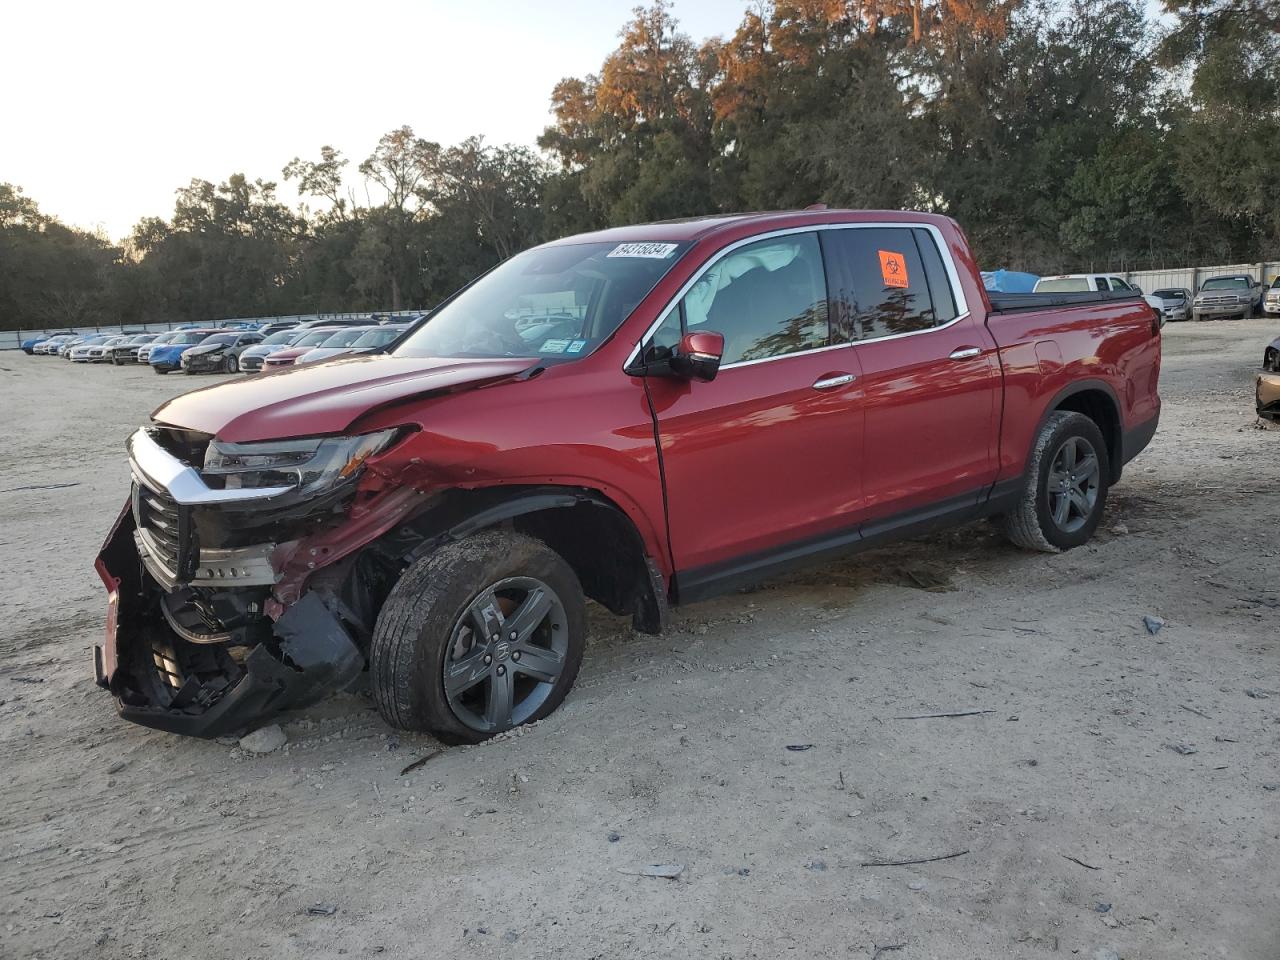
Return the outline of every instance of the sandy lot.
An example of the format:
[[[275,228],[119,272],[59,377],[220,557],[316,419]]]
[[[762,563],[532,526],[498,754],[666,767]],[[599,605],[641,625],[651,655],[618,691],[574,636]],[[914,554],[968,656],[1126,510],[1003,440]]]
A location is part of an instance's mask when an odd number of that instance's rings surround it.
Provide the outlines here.
[[[181,739],[121,723],[91,677],[90,647],[101,629],[105,599],[90,562],[127,490],[122,440],[164,398],[197,385],[189,378],[0,354],[0,841],[0,958],[589,957],[864,957],[888,960],[1061,956],[1280,959],[1280,431],[1259,429],[1252,412],[1252,377],[1274,320],[1166,327],[1163,423],[1154,443],[1127,471],[1094,544],[1058,557],[1019,553],[981,524],[902,545],[678,611],[676,632],[658,639],[633,635],[625,623],[598,612],[579,685],[560,712],[538,726],[476,748],[450,748],[406,776],[403,767],[438,747],[429,738],[388,731],[363,695],[342,696],[286,719],[287,749],[260,757],[226,744]],[[677,880],[632,875],[649,863],[683,864]],[[871,861],[919,859],[965,853],[918,866],[866,866]],[[970,709],[990,712],[953,719],[894,719]],[[1167,621],[1155,637],[1143,627],[1144,614]]]

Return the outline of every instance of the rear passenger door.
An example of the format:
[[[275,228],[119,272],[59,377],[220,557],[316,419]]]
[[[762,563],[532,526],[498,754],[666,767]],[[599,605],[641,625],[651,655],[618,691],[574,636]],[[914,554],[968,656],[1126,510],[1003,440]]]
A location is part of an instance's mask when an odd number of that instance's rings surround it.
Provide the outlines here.
[[[906,225],[856,227],[824,233],[833,311],[850,328],[860,369],[861,405],[864,413],[861,467],[867,536],[942,508],[976,504],[996,477],[1001,381],[995,346],[982,317],[970,313],[954,266],[939,235],[928,227]]]

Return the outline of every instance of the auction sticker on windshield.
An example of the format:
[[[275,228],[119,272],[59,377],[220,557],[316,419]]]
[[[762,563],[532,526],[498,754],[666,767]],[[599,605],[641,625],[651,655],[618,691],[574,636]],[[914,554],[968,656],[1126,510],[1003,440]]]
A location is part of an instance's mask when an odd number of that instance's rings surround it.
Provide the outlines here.
[[[610,258],[623,257],[636,258],[667,259],[674,253],[679,244],[674,243],[641,242],[620,243],[606,256]]]

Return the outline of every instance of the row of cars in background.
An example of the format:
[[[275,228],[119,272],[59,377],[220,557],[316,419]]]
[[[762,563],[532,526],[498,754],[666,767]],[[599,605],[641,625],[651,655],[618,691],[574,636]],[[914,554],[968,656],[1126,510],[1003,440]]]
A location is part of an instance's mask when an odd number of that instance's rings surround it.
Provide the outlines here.
[[[276,321],[264,324],[189,325],[161,333],[133,332],[82,335],[69,332],[28,339],[21,348],[30,355],[58,356],[73,362],[149,365],[158,375],[180,370],[188,374],[253,372],[315,362],[337,356],[367,352],[390,345],[420,317],[398,317],[393,321],[382,321],[375,316],[365,320],[325,319],[310,321]]]
[[[1175,321],[1244,318],[1280,313],[1280,275],[1273,279],[1269,285],[1255,280],[1248,274],[1232,274],[1209,278],[1203,281],[1195,293],[1186,288],[1160,288],[1143,297],[1168,321]],[[1119,277],[1103,274],[1077,274],[1039,278],[1033,287],[1036,293],[1101,291],[1143,292],[1140,288]]]

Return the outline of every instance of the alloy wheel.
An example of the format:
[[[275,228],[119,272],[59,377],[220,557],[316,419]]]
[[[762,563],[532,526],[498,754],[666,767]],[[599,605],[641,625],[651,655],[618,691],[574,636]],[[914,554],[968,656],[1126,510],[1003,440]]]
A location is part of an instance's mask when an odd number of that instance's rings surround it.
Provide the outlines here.
[[[451,711],[467,728],[493,734],[525,722],[545,703],[564,668],[569,642],[566,613],[562,600],[548,584],[530,577],[505,578],[481,591],[463,611],[454,625],[443,663],[443,689]]]
[[[1100,462],[1096,451],[1090,441],[1081,436],[1070,436],[1063,442],[1054,455],[1048,475],[1047,492],[1049,515],[1056,527],[1066,533],[1075,533],[1088,522],[1096,506],[1101,484]]]

